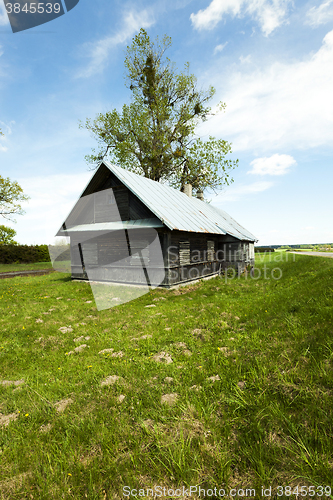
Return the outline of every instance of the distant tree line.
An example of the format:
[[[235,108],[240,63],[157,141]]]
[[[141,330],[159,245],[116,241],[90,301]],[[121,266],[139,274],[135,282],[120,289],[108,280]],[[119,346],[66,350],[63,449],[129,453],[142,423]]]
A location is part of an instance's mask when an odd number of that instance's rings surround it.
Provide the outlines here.
[[[3,264],[45,262],[50,262],[50,258],[48,249],[48,245],[30,245],[6,244],[4,245],[0,245],[0,263]]]

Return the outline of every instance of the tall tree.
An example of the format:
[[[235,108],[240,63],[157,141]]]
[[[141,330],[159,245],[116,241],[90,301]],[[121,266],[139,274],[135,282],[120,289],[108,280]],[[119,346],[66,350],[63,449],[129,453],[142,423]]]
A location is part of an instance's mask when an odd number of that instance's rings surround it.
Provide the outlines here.
[[[13,239],[16,235],[16,231],[13,229],[9,227],[2,225],[0,225],[0,245],[7,245],[11,244],[14,245],[18,245],[18,243]]]
[[[14,215],[21,215],[25,213],[20,203],[29,199],[29,197],[23,194],[23,190],[16,181],[12,181],[8,178],[0,177],[0,215],[9,220],[15,221],[13,218]]]
[[[215,93],[213,86],[205,90],[198,90],[196,77],[189,73],[189,63],[185,63],[184,72],[178,73],[174,65],[164,54],[171,45],[171,38],[166,35],[160,43],[158,37],[154,44],[142,28],[126,51],[125,66],[127,71],[126,84],[132,93],[132,103],[123,105],[121,112],[115,109],[109,112],[98,114],[94,120],[88,119],[80,126],[89,129],[99,144],[99,149],[86,157],[87,161],[96,167],[104,157],[130,170],[156,181],[167,181],[172,185],[183,190],[186,183],[191,183],[196,191],[217,187],[232,182],[229,173],[237,164],[239,160],[233,161],[224,157],[231,152],[231,145],[226,141],[212,137],[204,141],[194,133],[197,125],[207,120],[213,113],[208,105]],[[224,110],[225,104],[220,102],[217,107],[218,112]]]

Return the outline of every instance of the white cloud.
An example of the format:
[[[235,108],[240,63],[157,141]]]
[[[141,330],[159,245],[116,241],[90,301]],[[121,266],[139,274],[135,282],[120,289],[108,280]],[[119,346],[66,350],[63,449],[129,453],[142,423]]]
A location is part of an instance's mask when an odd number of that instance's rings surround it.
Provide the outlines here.
[[[284,23],[288,21],[285,20],[288,9],[288,4],[292,3],[287,0],[272,0],[272,3],[265,0],[257,1],[250,0],[246,3],[248,3],[247,12],[257,19],[265,36],[267,36],[271,33],[277,28]]]
[[[116,34],[104,38],[93,43],[85,43],[82,47],[82,52],[90,58],[90,63],[78,72],[76,76],[78,78],[87,78],[101,72],[106,65],[110,53],[116,46],[124,44],[128,40],[141,28],[147,28],[154,24],[154,21],[151,14],[146,9],[140,12],[130,11],[124,16],[123,27]]]
[[[215,28],[222,19],[224,15],[229,15],[233,17],[242,17],[247,14],[258,21],[265,36],[267,36],[271,33],[278,27],[286,21],[286,17],[288,6],[291,2],[291,0],[213,0],[206,9],[198,11],[196,14],[192,13],[190,17],[193,25],[198,30],[211,29]]]
[[[309,9],[306,15],[307,19],[306,19],[305,23],[311,26],[316,27],[322,24],[325,24],[333,20],[333,0],[327,0],[317,7],[313,7]]]
[[[245,56],[240,56],[239,59],[242,64],[248,64],[252,62],[252,58],[250,54],[248,56],[244,57]]]
[[[220,44],[215,47],[214,51],[214,55],[218,53],[219,52],[220,52],[225,48],[228,43],[228,42],[223,43],[225,44]]]
[[[0,152],[4,152],[8,151],[8,147],[4,145],[8,140],[8,136],[12,133],[12,129],[11,126],[15,123],[14,121],[10,122],[10,125],[6,124],[5,123],[0,121],[0,131],[1,131],[3,135],[0,135]]]
[[[197,14],[192,13],[190,17],[191,21],[195,28],[199,30],[206,29],[210,30],[216,27],[217,24],[221,21],[224,14],[230,14],[234,17],[240,13],[241,7],[245,0],[213,0],[207,8],[196,13]]]
[[[258,149],[264,151],[280,149],[306,149],[322,146],[332,147],[333,127],[333,31],[327,33],[319,50],[300,61],[289,63],[276,62],[259,70],[247,69],[245,65],[234,66],[221,70],[217,67],[207,72],[207,77],[217,90],[217,98],[227,103],[226,113],[215,116],[199,128],[200,134],[210,134],[232,141],[234,151]]]
[[[259,175],[284,175],[289,172],[290,167],[296,164],[296,162],[292,156],[283,154],[281,155],[275,154],[270,157],[264,157],[253,160],[250,164],[252,166],[252,170],[248,171],[247,173]]]
[[[54,236],[67,216],[83,190],[92,176],[93,172],[85,172],[77,174],[64,174],[44,176],[36,176],[28,178],[20,178],[16,179],[23,190],[31,199],[27,202],[21,204],[26,212],[25,215],[16,217],[17,223],[11,226],[17,231],[17,241],[29,244],[48,244],[54,242]]]
[[[232,186],[228,187],[225,191],[216,196],[213,200],[213,204],[217,204],[232,201],[237,201],[242,198],[243,198],[247,195],[255,194],[266,190],[273,186],[273,182],[267,181],[259,181],[251,184],[245,185]]]

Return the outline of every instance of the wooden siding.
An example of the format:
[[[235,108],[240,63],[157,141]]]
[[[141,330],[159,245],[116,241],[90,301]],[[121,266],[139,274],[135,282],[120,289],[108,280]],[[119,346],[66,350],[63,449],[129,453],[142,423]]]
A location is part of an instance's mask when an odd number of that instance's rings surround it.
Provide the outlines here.
[[[152,230],[133,229],[126,231],[117,231],[91,238],[91,234],[76,234],[71,240],[72,278],[87,279],[87,268],[94,280],[109,281],[147,285],[146,275],[143,271],[141,257],[143,257],[145,262],[149,262],[149,276],[153,284],[159,284],[159,278],[161,271],[161,263],[156,255],[150,255],[147,246],[152,241]],[[254,264],[254,260],[250,258],[249,243],[240,241],[234,238],[211,235],[205,235],[171,231],[162,228],[158,233],[164,260],[162,267],[167,275],[161,285],[166,287],[216,274],[222,270],[232,267],[240,272],[249,264]],[[82,265],[78,244],[80,240],[84,257],[84,269]],[[199,257],[207,260],[200,260],[192,258],[192,250],[199,250]],[[128,259],[128,265],[121,263],[123,259]],[[137,256],[130,260],[130,253]]]
[[[129,219],[132,220],[137,220],[151,218],[155,218],[156,216],[137,198],[133,193],[128,190],[129,196]]]
[[[72,210],[66,221],[66,227],[72,227],[76,225],[109,222],[155,218],[154,214],[130,191],[109,171],[101,173],[99,178],[92,177],[91,185],[85,191]]]
[[[214,240],[207,240],[207,259],[208,261],[212,261],[215,260],[215,244]]]
[[[188,240],[183,240],[179,241],[179,262],[181,266],[184,265],[190,264],[190,241]]]
[[[97,235],[93,238],[87,233],[78,233],[71,237],[71,257],[72,277],[76,278],[87,279],[87,271],[91,279],[106,281],[113,281],[125,283],[134,283],[147,284],[147,276],[142,266],[148,265],[149,275],[152,284],[160,284],[160,277],[164,270],[164,261],[161,262],[160,255],[150,254],[149,246],[157,237],[162,247],[164,234],[159,235],[154,229],[131,229],[129,230],[114,231],[106,234]],[[80,253],[80,244],[82,251],[82,259]]]
[[[110,188],[93,194],[94,200],[94,223],[111,222],[122,220],[129,220],[128,191],[123,185],[118,187]]]

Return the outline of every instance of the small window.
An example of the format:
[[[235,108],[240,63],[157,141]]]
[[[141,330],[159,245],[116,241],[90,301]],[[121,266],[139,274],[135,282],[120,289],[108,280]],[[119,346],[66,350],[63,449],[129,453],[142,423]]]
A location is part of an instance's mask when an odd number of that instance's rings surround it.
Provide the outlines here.
[[[215,251],[214,245],[214,241],[212,240],[207,240],[207,260],[209,261],[213,261],[214,259],[214,249]]]
[[[187,240],[183,241],[179,241],[179,259],[180,265],[185,265],[190,264],[190,242]]]
[[[254,249],[254,243],[249,243],[249,259],[253,259],[255,258]]]

